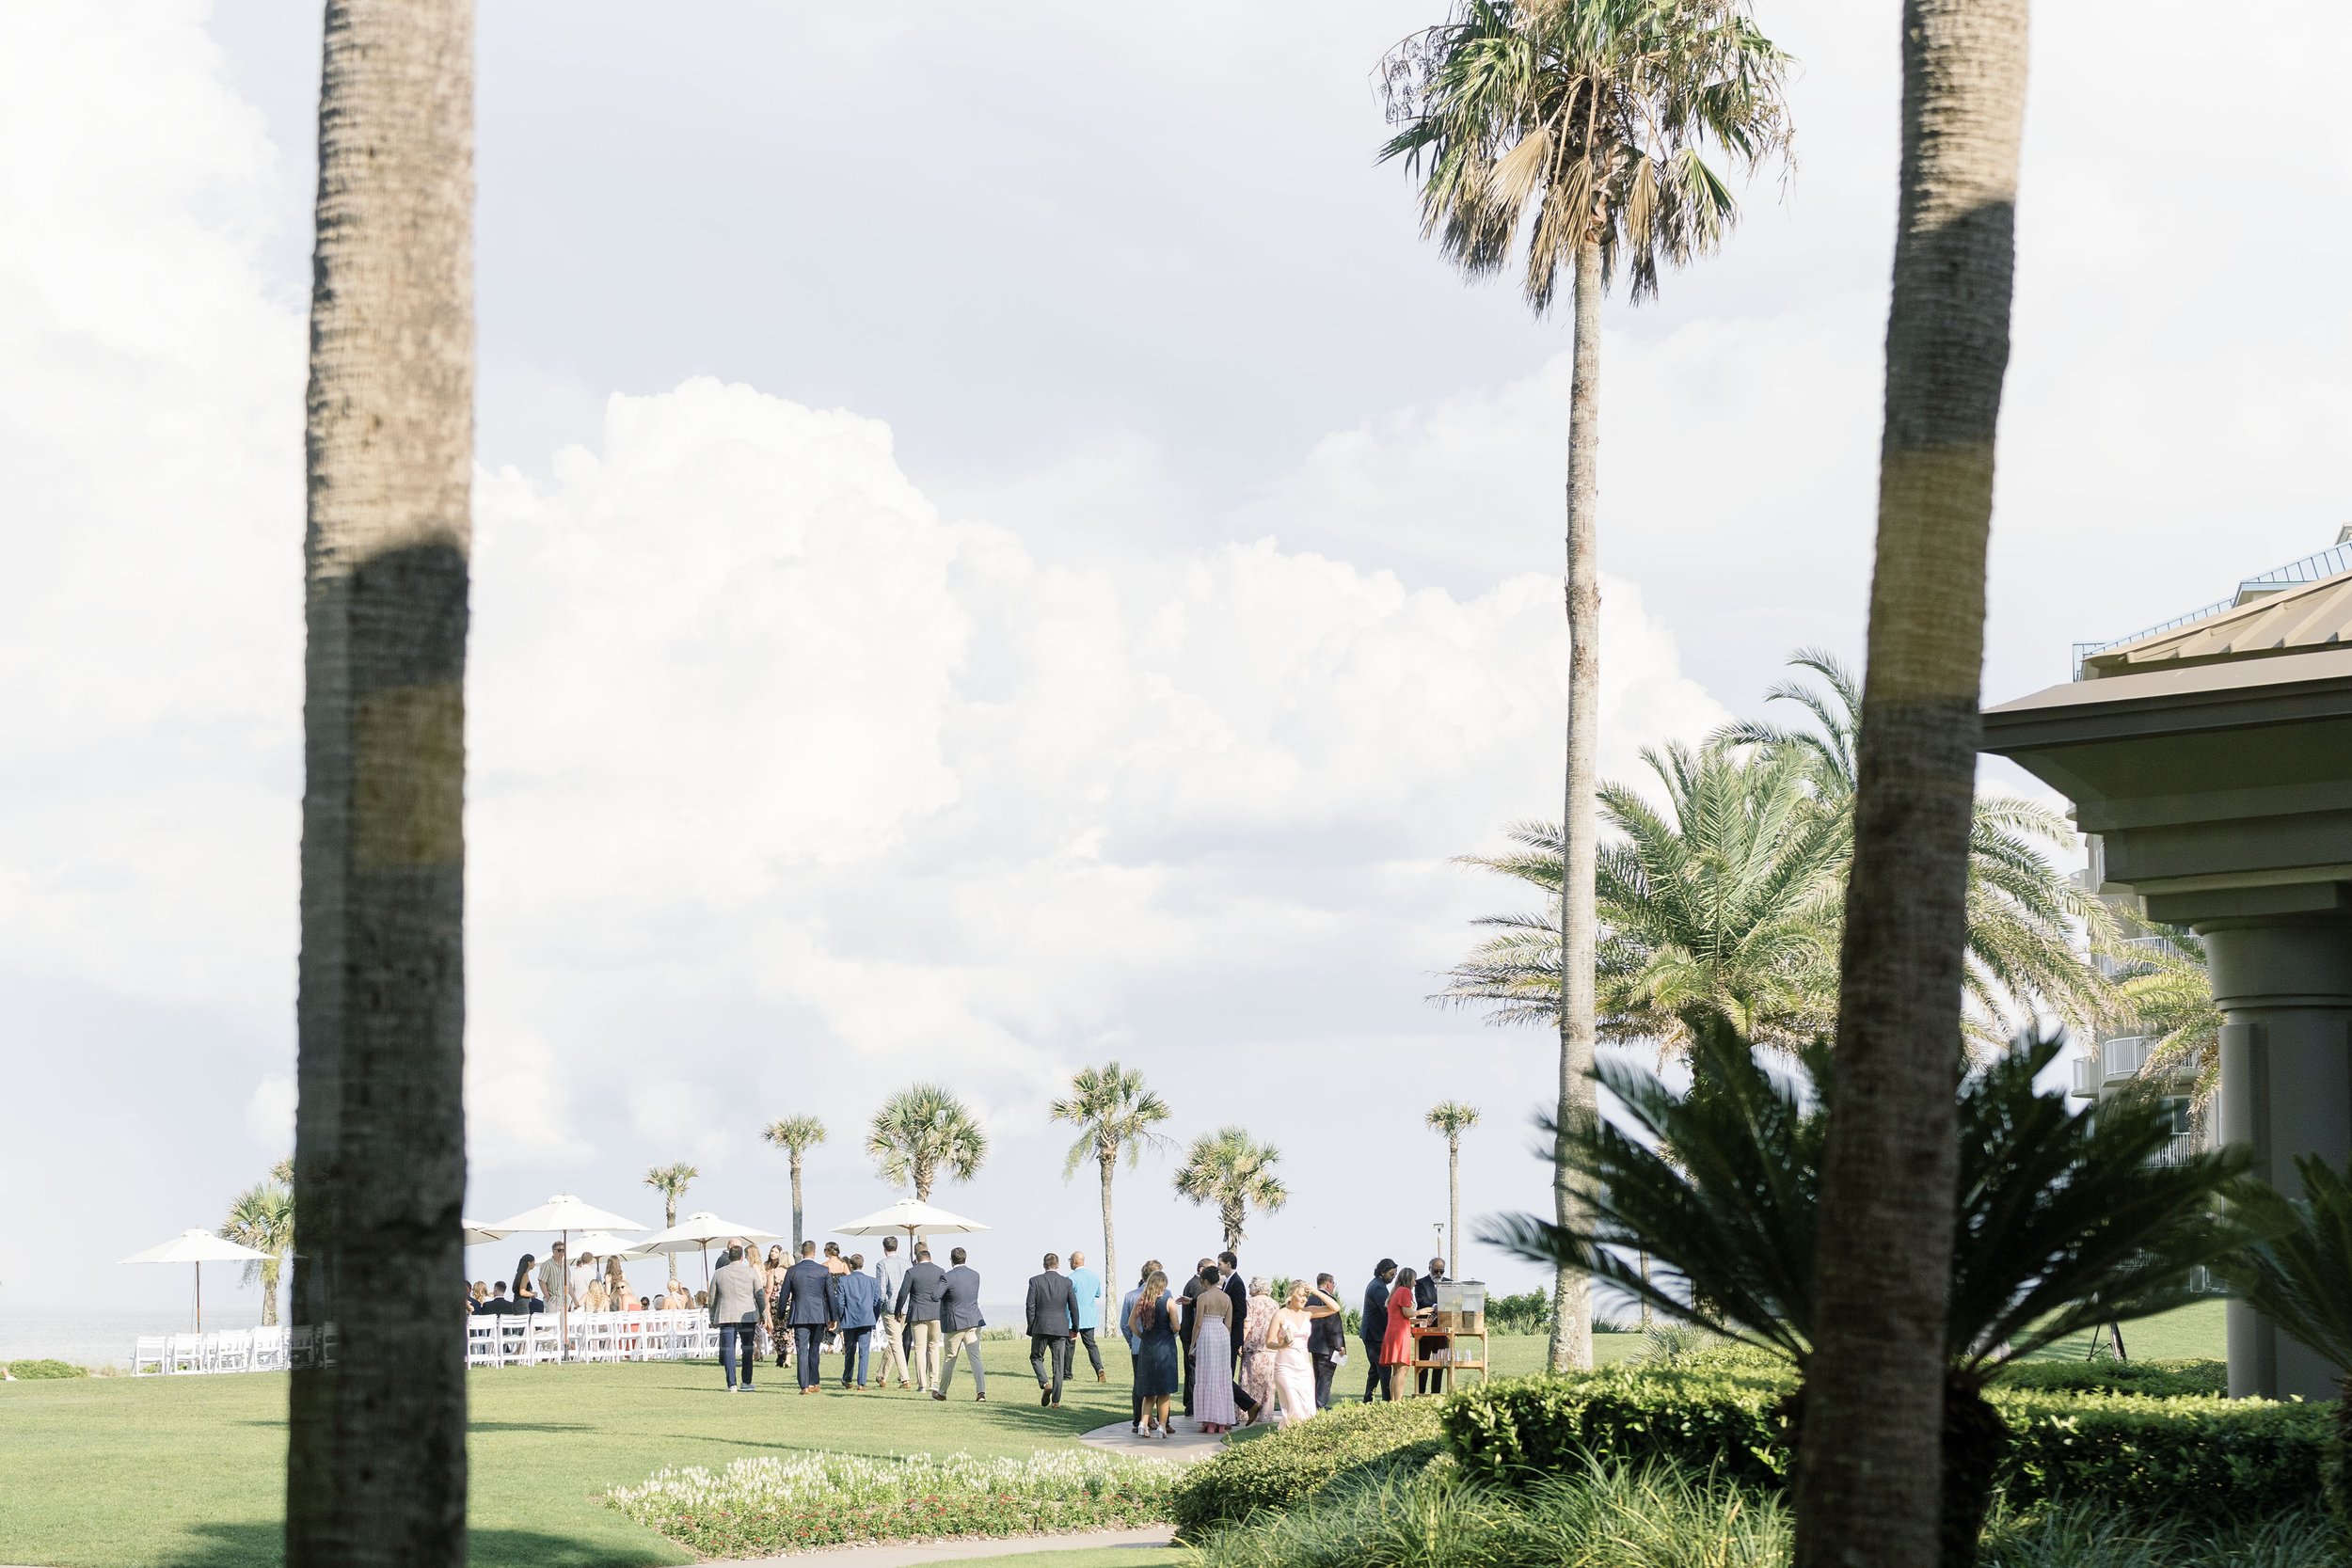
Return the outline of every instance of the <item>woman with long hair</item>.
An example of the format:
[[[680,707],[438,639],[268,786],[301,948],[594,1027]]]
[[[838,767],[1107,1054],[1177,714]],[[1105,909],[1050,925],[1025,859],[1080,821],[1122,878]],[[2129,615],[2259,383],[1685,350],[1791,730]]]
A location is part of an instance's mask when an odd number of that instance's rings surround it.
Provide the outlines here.
[[[546,1310],[546,1301],[538,1287],[535,1276],[536,1261],[535,1254],[526,1253],[520,1256],[512,1286],[512,1294],[517,1305],[515,1310],[525,1313],[537,1313]]]
[[[1417,1309],[1414,1288],[1417,1277],[1414,1270],[1408,1267],[1400,1269],[1393,1280],[1389,1303],[1386,1335],[1381,1350],[1380,1364],[1384,1370],[1386,1397],[1396,1398],[1398,1368],[1406,1369],[1406,1389],[1411,1387],[1410,1364],[1414,1360],[1413,1320]]]
[[[1143,1434],[1167,1438],[1170,1399],[1182,1386],[1176,1335],[1182,1309],[1169,1294],[1166,1272],[1154,1271],[1145,1282],[1130,1321],[1142,1344],[1134,1370],[1143,1418]]]
[[[765,1258],[765,1320],[771,1324],[782,1324],[781,1296],[790,1259],[781,1243],[771,1243]],[[791,1348],[791,1337],[788,1332],[771,1331],[776,1369],[788,1367]]]
[[[1232,1299],[1220,1286],[1218,1266],[1212,1261],[1201,1268],[1192,1308],[1192,1346],[1194,1386],[1193,1410],[1202,1434],[1216,1434],[1232,1430],[1237,1418],[1232,1377]]]
[[[1314,1372],[1308,1345],[1312,1320],[1336,1315],[1343,1309],[1335,1298],[1301,1280],[1293,1282],[1281,1307],[1276,1311],[1266,1342],[1273,1353],[1272,1387],[1279,1403],[1281,1424],[1288,1425],[1312,1417],[1318,1412],[1314,1397]]]

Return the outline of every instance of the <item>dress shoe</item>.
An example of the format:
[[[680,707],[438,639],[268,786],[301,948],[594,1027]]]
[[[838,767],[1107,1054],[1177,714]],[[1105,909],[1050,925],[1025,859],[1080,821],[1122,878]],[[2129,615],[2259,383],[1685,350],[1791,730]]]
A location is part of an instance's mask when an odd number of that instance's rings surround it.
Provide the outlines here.
[[[946,1396],[942,1392],[934,1390],[930,1392],[930,1397],[935,1401],[944,1402],[946,1400]]]
[[[1049,1407],[1053,1402],[1053,1398],[1050,1388],[1041,1391],[1041,1407]]]

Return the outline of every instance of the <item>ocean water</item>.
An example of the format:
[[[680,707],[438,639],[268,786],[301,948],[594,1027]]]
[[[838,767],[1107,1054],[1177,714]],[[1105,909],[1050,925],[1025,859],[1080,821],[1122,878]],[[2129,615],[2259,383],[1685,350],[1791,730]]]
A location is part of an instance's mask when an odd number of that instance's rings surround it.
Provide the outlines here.
[[[191,1331],[194,1326],[189,1307],[168,1307],[61,1310],[12,1303],[0,1306],[0,1362],[24,1358],[52,1358],[89,1367],[129,1367],[139,1336]],[[259,1301],[239,1301],[231,1296],[215,1309],[208,1300],[203,1327],[208,1331],[252,1328],[259,1325]]]

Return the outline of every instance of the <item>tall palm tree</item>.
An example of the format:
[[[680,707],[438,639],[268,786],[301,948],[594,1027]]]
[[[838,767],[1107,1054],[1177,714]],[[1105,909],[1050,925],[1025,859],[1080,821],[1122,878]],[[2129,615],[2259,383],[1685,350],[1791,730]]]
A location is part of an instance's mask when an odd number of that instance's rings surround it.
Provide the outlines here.
[[[2152,1038],[2139,1076],[2152,1080],[2169,1079],[2179,1073],[2192,1077],[2197,1117],[2206,1117],[2219,1085],[2219,1033],[2227,1020],[2214,998],[2201,939],[2182,928],[2152,924],[2147,928],[2158,941],[2155,944],[2121,949],[2114,980],[2124,1015],[2139,1033]]]
[[[278,1323],[278,1286],[283,1259],[294,1247],[293,1195],[288,1185],[274,1177],[246,1189],[233,1200],[218,1233],[223,1237],[269,1255],[246,1265],[246,1282],[259,1283],[262,1293],[262,1325],[275,1327]]]
[[[678,1206],[692,1181],[699,1178],[699,1169],[691,1164],[679,1162],[667,1165],[649,1168],[643,1179],[644,1184],[660,1193],[664,1201],[665,1229],[676,1227]]]
[[[1981,1391],[2002,1367],[2094,1324],[2139,1317],[2185,1303],[2190,1272],[2232,1257],[2248,1231],[2214,1212],[2216,1196],[2238,1190],[2249,1157],[2239,1148],[2162,1163],[2171,1119],[2158,1097],[2143,1091],[2110,1099],[2094,1117],[2070,1113],[2064,1097],[2034,1086],[2059,1049],[2056,1037],[2024,1038],[1960,1081],[1956,1093],[1956,1227],[1945,1309],[1936,1325],[1943,1413],[1941,1560],[1953,1568],[1972,1562],[2007,1431]],[[1694,1043],[1720,1092],[1677,1095],[1650,1071],[1623,1061],[1603,1063],[1598,1076],[1625,1108],[1632,1130],[1605,1126],[1578,1148],[1581,1170],[1597,1194],[1593,1228],[1574,1234],[1530,1215],[1504,1222],[1492,1238],[1526,1257],[1549,1261],[1563,1252],[1663,1313],[1784,1355],[1800,1372],[1800,1454],[1820,1433],[1815,1395],[1826,1308],[1814,1287],[1821,1245],[1822,1148],[1831,1117],[1808,1084],[1765,1071],[1744,1037],[1716,1022]],[[1829,1051],[1816,1044],[1801,1053],[1815,1086],[1835,1068]],[[1629,1260],[1637,1251],[1663,1265],[1662,1279]]]
[[[866,1148],[885,1182],[911,1185],[915,1199],[928,1202],[935,1180],[943,1173],[957,1181],[969,1180],[983,1163],[988,1148],[987,1138],[969,1108],[944,1085],[919,1083],[893,1095],[876,1114],[869,1127]]]
[[[1969,832],[1965,975],[1970,1037],[1980,1047],[1995,1047],[2045,1012],[2073,1029],[2086,1032],[2117,1012],[2122,1000],[2076,949],[2074,936],[2080,930],[2095,951],[2113,942],[2117,920],[2107,906],[2062,874],[2044,851],[2074,846],[2076,832],[2065,816],[2040,803],[2010,796],[1979,794],[1974,796]],[[1851,825],[1862,698],[1859,685],[1832,653],[1808,647],[1792,655],[1788,663],[1819,677],[1826,691],[1801,678],[1781,681],[1767,692],[1767,701],[1796,703],[1812,716],[1811,727],[1788,727],[1751,721],[1730,725],[1718,738],[1806,760],[1820,801]]]
[[[1426,1125],[1445,1137],[1448,1155],[1448,1251],[1450,1263],[1458,1278],[1465,1266],[1460,1251],[1459,1231],[1459,1155],[1462,1134],[1479,1122],[1481,1113],[1477,1107],[1456,1101],[1444,1101],[1431,1108],[1425,1117]]]
[[[1472,278],[1499,273],[1523,246],[1521,291],[1538,315],[1549,309],[1563,275],[1570,279],[1574,326],[1566,491],[1565,595],[1570,651],[1562,823],[1566,871],[1561,906],[1559,1124],[1565,1140],[1597,1115],[1589,1076],[1596,1046],[1594,861],[1599,610],[1596,545],[1600,296],[1621,272],[1635,302],[1656,293],[1661,264],[1680,264],[1713,249],[1737,215],[1730,186],[1706,160],[1711,150],[1745,171],[1785,151],[1789,131],[1779,93],[1787,59],[1754,25],[1743,0],[1462,0],[1449,21],[1405,40],[1381,65],[1391,120],[1401,127],[1381,150],[1382,160],[1403,158],[1420,180],[1422,228]],[[1557,1277],[1549,1363],[1555,1370],[1591,1366],[1590,1282],[1565,1268]],[[1581,1211],[1562,1143],[1555,1161],[1555,1211],[1564,1225]]]
[[[1174,1179],[1177,1193],[1198,1205],[1215,1205],[1219,1214],[1226,1250],[1235,1249],[1244,1238],[1247,1218],[1251,1206],[1267,1212],[1279,1211],[1287,1201],[1287,1189],[1275,1173],[1280,1157],[1275,1146],[1259,1143],[1241,1126],[1229,1126],[1195,1139]]]
[[[469,0],[327,0],[324,24],[307,414],[305,740],[294,1196],[305,1241],[294,1266],[285,1560],[294,1568],[364,1560],[455,1567],[466,1560],[466,1389],[463,1347],[449,1330],[445,1293],[463,1270],[461,1207],[465,1190],[463,896],[464,700],[472,474],[472,23]]]
[[[1600,790],[1603,817],[1616,837],[1597,857],[1596,887],[1603,937],[1597,966],[1601,1037],[1616,1041],[1648,1040],[1682,1052],[1707,1021],[1721,1019],[1758,1041],[1790,1049],[1826,1029],[1834,1016],[1837,897],[1849,845],[1846,820],[1816,808],[1804,761],[1790,756],[1750,757],[1728,746],[1671,746],[1643,753],[1666,796],[1663,812],[1629,785],[1612,783]],[[1440,1000],[1494,1004],[1495,1022],[1548,1018],[1558,998],[1549,917],[1521,915],[1482,921],[1500,930],[1450,974]],[[1557,895],[1562,863],[1558,831],[1549,824],[1521,824],[1511,832],[1521,847],[1508,856],[1466,858],[1466,863],[1516,877]]]
[[[787,1151],[792,1215],[792,1251],[797,1257],[803,1239],[804,1217],[803,1192],[803,1164],[807,1149],[826,1140],[827,1130],[820,1117],[805,1114],[777,1119],[763,1130],[764,1140]]]
[[[1050,1118],[1077,1126],[1081,1131],[1066,1154],[1064,1176],[1066,1182],[1090,1156],[1099,1167],[1104,1241],[1103,1276],[1106,1291],[1115,1299],[1121,1276],[1117,1272],[1113,1219],[1113,1171],[1123,1149],[1130,1169],[1137,1167],[1144,1151],[1167,1148],[1168,1140],[1155,1129],[1172,1114],[1157,1094],[1146,1088],[1141,1072],[1110,1061],[1099,1067],[1083,1068],[1073,1074],[1069,1096],[1052,1101]]]
[[[1963,1039],[1971,816],[1977,761],[1985,576],[1997,418],[2008,353],[2026,48],[2026,0],[1903,0],[1900,188],[1888,330],[1879,512],[1856,770],[1855,847],[1844,923],[1836,1073],[1823,1153],[1807,1433],[1795,1472],[1795,1568],[1861,1563],[1919,1568],[1936,1560],[1945,1350],[1958,1164],[1950,1070]]]

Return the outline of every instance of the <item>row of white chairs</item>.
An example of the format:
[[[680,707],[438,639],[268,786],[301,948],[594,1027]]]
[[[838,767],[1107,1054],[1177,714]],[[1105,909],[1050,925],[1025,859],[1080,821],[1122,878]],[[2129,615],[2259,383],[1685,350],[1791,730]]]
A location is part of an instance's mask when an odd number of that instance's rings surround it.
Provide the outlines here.
[[[470,1367],[532,1365],[565,1360],[595,1362],[672,1360],[714,1357],[718,1350],[718,1330],[700,1309],[664,1311],[574,1312],[568,1316],[569,1347],[564,1339],[565,1324],[561,1314],[484,1315],[469,1319],[466,1325],[467,1364]]]
[[[251,1329],[136,1337],[133,1369],[135,1375],[285,1370],[289,1364],[289,1335],[284,1326]]]

